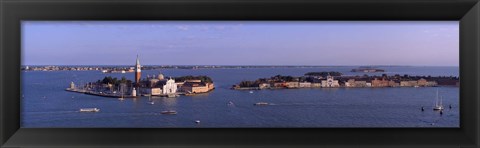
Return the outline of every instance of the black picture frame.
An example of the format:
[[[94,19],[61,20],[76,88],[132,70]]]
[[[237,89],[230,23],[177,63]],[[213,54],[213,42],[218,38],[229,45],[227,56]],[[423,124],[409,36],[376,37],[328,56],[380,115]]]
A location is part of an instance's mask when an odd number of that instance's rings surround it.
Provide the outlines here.
[[[0,147],[433,147],[478,148],[480,144],[479,107],[480,33],[480,5],[478,0],[246,0],[242,1],[236,0],[120,0],[113,1],[102,0],[0,0],[0,7],[0,105]],[[20,128],[20,90],[21,33],[20,24],[21,20],[273,20],[412,20],[460,20],[460,26],[460,128],[226,128],[197,129],[177,128],[173,129],[125,128]]]

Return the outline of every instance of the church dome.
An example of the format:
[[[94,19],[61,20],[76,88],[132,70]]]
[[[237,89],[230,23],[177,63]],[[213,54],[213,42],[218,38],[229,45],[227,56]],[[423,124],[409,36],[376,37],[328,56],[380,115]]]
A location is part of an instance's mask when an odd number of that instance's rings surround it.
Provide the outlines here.
[[[163,74],[159,74],[158,77],[159,80],[163,80],[164,79],[164,75]]]

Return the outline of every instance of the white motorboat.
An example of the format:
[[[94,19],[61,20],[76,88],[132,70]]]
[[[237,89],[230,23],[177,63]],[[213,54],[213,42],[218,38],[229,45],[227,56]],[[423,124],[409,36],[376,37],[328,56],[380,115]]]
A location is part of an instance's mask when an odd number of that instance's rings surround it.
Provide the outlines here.
[[[174,115],[178,114],[177,113],[176,111],[170,110],[168,111],[162,111],[161,114]]]
[[[82,108],[81,107],[80,112],[98,112],[101,110],[97,108]]]
[[[265,102],[258,102],[253,105],[259,106],[262,106],[269,105],[269,103]]]

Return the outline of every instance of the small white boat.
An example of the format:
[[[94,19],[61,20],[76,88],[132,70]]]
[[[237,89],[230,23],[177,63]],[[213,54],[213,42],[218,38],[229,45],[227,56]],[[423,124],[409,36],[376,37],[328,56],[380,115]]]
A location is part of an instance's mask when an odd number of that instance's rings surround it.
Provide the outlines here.
[[[230,101],[226,104],[229,105],[233,105],[235,104],[231,101]]]
[[[198,124],[200,123],[200,120],[196,120],[195,123]]]
[[[444,109],[442,102],[442,98],[441,96],[439,101],[438,94],[438,88],[437,90],[437,95],[434,107],[433,106],[433,110],[440,110],[440,111]]]
[[[161,114],[175,115],[177,114],[177,112],[172,110],[168,110],[170,111],[162,111]]]
[[[262,106],[269,105],[269,103],[265,102],[258,102],[253,105],[258,106]]]
[[[80,112],[98,112],[101,110],[97,108],[82,108],[81,107]]]
[[[249,91],[249,93],[253,93],[253,91]]]
[[[151,100],[151,96],[149,96],[149,101],[147,103],[149,104],[154,105],[154,101]]]

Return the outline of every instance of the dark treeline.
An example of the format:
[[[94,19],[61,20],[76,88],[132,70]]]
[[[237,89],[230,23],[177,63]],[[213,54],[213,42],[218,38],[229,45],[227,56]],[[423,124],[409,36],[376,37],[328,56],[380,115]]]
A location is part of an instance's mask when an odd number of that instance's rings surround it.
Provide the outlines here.
[[[209,83],[213,83],[213,81],[210,77],[201,75],[202,76],[194,76],[188,75],[190,76],[185,76],[177,77],[173,78],[176,80],[174,81],[181,82],[188,80],[201,80],[201,82]]]
[[[127,79],[124,77],[120,78],[122,79],[118,79],[115,77],[107,76],[105,77],[101,80],[97,80],[97,84],[111,84],[117,86],[123,83],[129,85],[127,84],[131,84],[133,83],[132,81]]]

